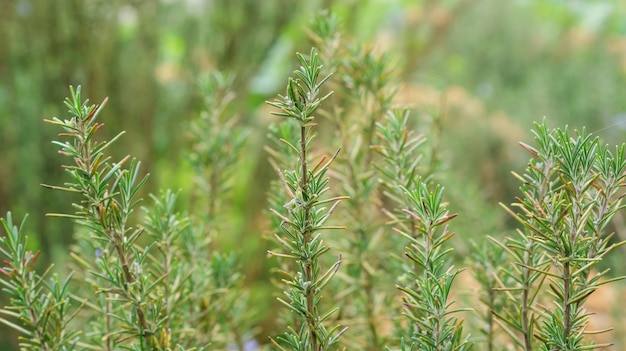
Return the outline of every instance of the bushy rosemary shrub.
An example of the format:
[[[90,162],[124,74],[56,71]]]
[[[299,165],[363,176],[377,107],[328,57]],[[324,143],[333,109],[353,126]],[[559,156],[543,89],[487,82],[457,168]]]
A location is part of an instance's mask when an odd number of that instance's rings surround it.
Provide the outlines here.
[[[447,226],[454,217],[437,178],[441,159],[429,133],[437,126],[424,122],[416,111],[394,104],[395,86],[389,57],[341,35],[337,19],[328,14],[316,18],[310,34],[317,49],[298,55],[300,66],[288,81],[285,95],[269,102],[280,121],[270,127],[271,142],[266,148],[277,176],[268,195],[273,246],[268,253],[277,263],[280,276],[278,302],[285,307],[278,324],[284,330],[263,346],[256,345],[255,308],[248,303],[246,287],[234,254],[221,252],[211,239],[228,233],[227,213],[234,211],[230,203],[231,177],[251,129],[240,128],[226,108],[233,100],[231,75],[216,72],[201,84],[206,98],[203,111],[190,126],[192,143],[189,158],[198,181],[191,208],[182,211],[178,192],[169,190],[150,196],[153,204],[142,207],[143,221],[137,211],[148,176],[130,155],[114,162],[108,147],[124,133],[104,141],[97,140],[106,99],[99,106],[82,99],[80,87],[70,89],[67,117],[45,120],[62,131],[54,143],[65,158],[68,179],[64,185],[44,185],[48,188],[75,194],[74,213],[52,214],[75,221],[77,228],[70,253],[72,272],[61,278],[48,267],[40,273],[36,265],[41,253],[30,249],[22,224],[17,225],[9,212],[2,222],[6,235],[0,241],[0,282],[11,304],[0,309],[0,323],[19,331],[22,350],[247,350],[258,348],[288,350],[466,350],[472,349],[585,350],[609,346],[595,344],[587,337],[589,316],[583,303],[602,285],[618,280],[596,267],[608,253],[623,244],[606,231],[612,217],[621,209],[626,168],[626,145],[610,149],[584,130],[570,135],[568,129],[549,129],[545,123],[535,125],[535,145],[520,144],[532,156],[523,175],[514,174],[521,182],[520,195],[512,206],[501,206],[521,225],[515,236],[493,235],[475,247],[468,261],[479,287],[476,309],[482,340],[467,334],[456,292],[461,269],[455,267],[452,255],[454,234]]]

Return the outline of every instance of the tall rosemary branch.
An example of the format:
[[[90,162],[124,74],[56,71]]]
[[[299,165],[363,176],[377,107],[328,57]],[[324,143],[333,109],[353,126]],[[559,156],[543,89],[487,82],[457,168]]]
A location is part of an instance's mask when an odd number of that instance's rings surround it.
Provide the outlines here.
[[[159,350],[157,335],[161,326],[159,311],[148,296],[156,286],[149,275],[142,269],[150,248],[140,249],[135,245],[142,233],[141,229],[133,227],[128,221],[139,201],[135,197],[148,178],[139,174],[140,164],[133,159],[127,169],[122,166],[130,159],[129,155],[116,163],[111,162],[111,157],[104,154],[107,148],[124,133],[119,134],[109,141],[97,142],[94,134],[104,126],[98,120],[98,116],[107,102],[107,98],[98,106],[88,104],[88,100],[82,101],[80,87],[70,89],[71,98],[66,99],[65,104],[69,109],[70,118],[63,120],[56,117],[45,122],[61,127],[64,131],[58,136],[70,138],[70,142],[53,141],[60,149],[59,154],[69,157],[73,161],[72,165],[63,166],[72,180],[61,187],[44,185],[49,188],[80,194],[83,199],[74,205],[77,214],[52,214],[56,216],[70,218],[87,228],[91,233],[93,239],[102,243],[104,249],[98,262],[98,271],[92,273],[103,280],[106,284],[99,287],[99,293],[106,294],[106,301],[119,306],[127,306],[127,309],[116,309],[115,317],[123,327],[109,332],[103,339],[112,338],[116,344],[133,338],[137,341],[141,350]]]
[[[308,61],[303,55],[297,54],[302,67],[294,72],[294,78],[289,78],[286,95],[268,104],[280,109],[275,115],[296,120],[299,126],[299,142],[296,146],[285,140],[280,140],[288,145],[297,160],[297,168],[290,170],[277,170],[289,200],[284,206],[286,213],[281,209],[269,209],[281,219],[281,233],[274,236],[277,242],[283,248],[282,252],[269,251],[270,255],[287,260],[294,260],[297,268],[295,272],[282,271],[285,283],[289,288],[279,300],[283,304],[297,316],[299,325],[290,326],[288,332],[272,341],[279,349],[308,350],[321,351],[335,348],[339,338],[345,331],[337,326],[329,330],[324,324],[334,311],[323,313],[319,311],[319,304],[323,290],[338,270],[341,263],[341,257],[330,267],[322,273],[320,258],[331,249],[322,242],[321,231],[344,228],[326,224],[332,213],[343,197],[323,198],[328,188],[327,171],[338,152],[329,159],[323,158],[311,167],[309,155],[313,138],[314,114],[320,105],[331,93],[320,97],[320,88],[330,77],[319,78],[322,66],[317,53],[312,49]]]
[[[619,189],[624,186],[626,166],[625,145],[616,147],[614,153],[606,146],[602,147],[598,138],[594,138],[584,130],[571,136],[567,129],[548,129],[545,123],[536,125],[534,130],[536,147],[521,143],[522,147],[532,155],[524,176],[515,175],[523,184],[520,189],[523,195],[513,206],[517,211],[504,207],[525,229],[519,232],[527,245],[511,252],[526,276],[539,276],[549,282],[547,292],[554,300],[555,304],[553,308],[541,313],[542,324],[539,331],[521,329],[524,342],[517,342],[525,350],[532,350],[536,344],[542,350],[585,350],[591,347],[585,335],[596,331],[587,331],[589,313],[584,309],[584,302],[600,286],[622,278],[603,279],[609,270],[599,271],[593,270],[607,254],[625,242],[610,243],[612,234],[606,234],[606,228],[613,216],[624,207],[622,203],[623,194]],[[530,255],[529,247],[543,253],[545,263],[538,264],[521,260]],[[520,322],[508,325],[525,327],[531,322],[522,313]],[[607,344],[593,346],[597,348],[608,346]],[[534,305],[525,308],[538,310]]]

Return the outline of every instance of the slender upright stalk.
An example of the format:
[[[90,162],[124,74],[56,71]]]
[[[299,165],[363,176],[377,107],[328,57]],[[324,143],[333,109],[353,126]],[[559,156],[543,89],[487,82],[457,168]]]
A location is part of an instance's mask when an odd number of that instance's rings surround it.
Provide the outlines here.
[[[523,268],[523,279],[521,307],[521,315],[522,319],[521,330],[523,338],[524,351],[532,351],[532,343],[533,331],[532,327],[533,319],[531,305],[535,302],[531,299],[530,290],[532,288],[531,271],[527,268]],[[532,268],[535,264],[532,259],[532,254],[526,251],[524,264]]]
[[[405,314],[408,318],[413,330],[411,337],[411,350],[436,351],[452,351],[469,350],[472,346],[468,338],[462,335],[462,322],[451,315],[464,309],[451,309],[453,302],[449,301],[452,283],[460,271],[450,267],[446,268],[446,255],[450,253],[451,249],[445,249],[443,245],[455,234],[448,231],[446,223],[456,217],[456,214],[450,214],[443,203],[443,187],[437,186],[433,191],[429,191],[425,183],[418,182],[417,188],[412,190],[404,189],[407,198],[412,207],[403,211],[415,219],[417,232],[422,236],[415,239],[408,233],[396,228],[394,230],[410,241],[406,248],[405,255],[419,267],[419,271],[406,272],[415,279],[415,284],[397,287],[404,293]]]
[[[133,228],[126,223],[138,201],[134,198],[147,179],[139,177],[139,163],[132,159],[129,169],[123,169],[122,165],[128,160],[128,156],[117,163],[110,163],[104,152],[122,133],[111,140],[99,143],[94,141],[94,135],[104,125],[96,121],[107,100],[98,106],[88,106],[86,101],[81,101],[80,88],[71,90],[71,97],[65,102],[72,116],[70,120],[62,120],[54,118],[45,122],[62,127],[65,131],[58,136],[73,138],[72,142],[52,142],[60,147],[59,153],[69,157],[74,161],[73,165],[64,166],[74,183],[66,183],[65,187],[45,186],[54,189],[81,193],[83,197],[82,201],[76,205],[78,211],[75,215],[63,214],[54,215],[71,218],[86,226],[99,241],[111,246],[116,251],[117,263],[111,266],[104,259],[100,261],[100,271],[94,274],[105,280],[108,286],[101,287],[101,293],[115,292],[124,300],[133,306],[136,322],[128,322],[127,330],[134,330],[142,349],[156,351],[159,346],[152,341],[156,329],[148,320],[148,296],[150,292],[145,285],[145,281],[140,277],[141,271],[140,264],[148,250],[141,254],[133,247],[142,230]],[[123,330],[114,333],[129,333]],[[137,264],[137,269],[130,267]]]
[[[281,350],[293,349],[319,351],[324,351],[332,349],[345,330],[336,327],[328,331],[324,323],[333,312],[322,314],[319,310],[322,289],[328,284],[337,271],[341,262],[341,258],[323,273],[320,272],[320,257],[331,249],[322,243],[320,236],[322,230],[344,228],[325,224],[336,207],[344,197],[322,198],[327,189],[328,179],[325,175],[338,152],[328,160],[324,158],[311,168],[309,164],[309,148],[312,140],[313,114],[319,106],[329,95],[319,98],[320,86],[329,76],[318,82],[321,67],[317,53],[312,49],[309,61],[299,54],[301,67],[289,81],[286,95],[270,104],[281,109],[275,115],[295,119],[298,123],[298,148],[288,140],[281,139],[297,156],[297,167],[293,170],[277,171],[289,200],[282,208],[272,208],[271,211],[281,220],[280,229],[281,234],[275,234],[275,238],[285,252],[270,251],[269,254],[279,258],[293,260],[295,264],[296,272],[281,272],[287,277],[283,280],[290,288],[285,291],[286,299],[279,298],[280,302],[293,311],[299,320],[300,328],[292,327],[285,335],[271,340]],[[329,209],[320,206],[332,203]]]
[[[300,149],[299,162],[301,163],[300,172],[300,179],[299,186],[303,194],[309,194],[308,163],[307,158],[307,127],[304,125],[300,125]],[[312,331],[316,331],[318,327],[317,325],[315,305],[315,291],[312,289],[306,289],[305,297],[307,302],[307,322]],[[309,247],[311,244],[311,231],[312,227],[310,221],[311,206],[305,204],[303,207],[304,219],[304,229],[302,233],[304,238],[304,247]],[[313,282],[315,278],[314,275],[314,263],[308,259],[303,262],[304,268],[306,282]],[[319,350],[319,344],[317,332],[311,332],[311,350]]]

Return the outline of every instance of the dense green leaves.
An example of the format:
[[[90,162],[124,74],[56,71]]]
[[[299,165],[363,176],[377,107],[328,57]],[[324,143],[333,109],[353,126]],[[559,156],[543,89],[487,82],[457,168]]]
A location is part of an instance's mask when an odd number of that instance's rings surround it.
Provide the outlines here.
[[[480,74],[467,90],[443,92],[436,118],[396,105],[396,77],[416,73],[392,71],[391,55],[347,37],[335,15],[326,13],[315,18],[309,35],[322,51],[298,56],[301,66],[288,81],[284,95],[270,103],[284,120],[271,128],[270,160],[278,175],[269,194],[276,249],[271,251],[286,290],[278,299],[287,312],[279,323],[287,332],[273,340],[274,346],[286,350],[355,349],[467,349],[471,346],[461,327],[453,287],[460,271],[450,266],[453,235],[446,226],[455,215],[449,214],[447,200],[454,206],[462,193],[473,207],[472,172],[487,175],[491,181],[481,184],[492,189],[502,178],[489,161],[473,162],[483,143],[496,160],[502,149],[499,142],[475,143],[483,123],[474,118],[454,120],[473,90],[486,101],[493,83]],[[63,130],[55,144],[68,161],[64,168],[69,179],[61,186],[45,186],[78,198],[70,212],[56,215],[72,219],[76,226],[71,268],[77,269],[72,280],[36,272],[37,254],[25,249],[29,245],[7,216],[0,252],[6,260],[0,269],[0,281],[12,305],[2,310],[2,323],[23,333],[23,348],[127,350],[245,349],[247,341],[274,327],[269,319],[257,324],[255,309],[267,303],[249,304],[236,254],[217,252],[225,240],[255,248],[257,228],[266,228],[253,211],[261,203],[254,193],[265,192],[262,181],[242,185],[259,156],[253,151],[243,164],[239,158],[261,141],[240,125],[255,113],[260,96],[247,97],[240,87],[251,85],[265,93],[273,88],[264,79],[294,35],[272,36],[273,49],[242,56],[246,67],[189,50],[183,36],[172,32],[164,25],[163,56],[173,64],[176,77],[165,83],[161,70],[147,65],[147,76],[157,79],[168,100],[123,93],[124,87],[136,81],[125,78],[118,94],[132,105],[151,105],[127,116],[147,130],[160,151],[177,152],[160,134],[177,135],[178,121],[166,123],[169,111],[184,111],[171,101],[186,93],[180,83],[194,74],[179,71],[182,57],[236,69],[238,76],[216,72],[199,85],[204,99],[201,113],[188,125],[192,140],[189,158],[196,180],[188,213],[178,210],[189,194],[166,191],[152,197],[154,204],[144,209],[145,220],[137,225],[135,213],[147,178],[134,158],[111,159],[113,144],[123,133],[101,142],[101,113],[108,100],[93,106],[82,100],[80,89],[71,89],[66,105],[70,116],[47,121]],[[583,305],[599,286],[613,281],[598,265],[619,243],[607,233],[612,218],[622,209],[625,162],[624,147],[609,148],[584,131],[574,134],[537,125],[534,146],[521,145],[533,156],[525,172],[515,177],[522,182],[520,195],[507,210],[520,225],[520,230],[490,246],[479,244],[473,263],[483,289],[478,296],[489,308],[480,327],[494,349],[496,332],[504,332],[521,349],[593,349],[587,338],[589,316]],[[403,21],[393,31],[422,28],[415,48],[407,47],[412,66],[424,65],[432,44],[446,42],[446,33],[469,1],[451,1],[444,4],[420,3],[410,10],[426,27]],[[462,173],[462,177],[440,179],[448,188],[445,197],[436,168],[440,162],[442,145],[457,143],[445,129],[459,124],[472,142],[445,171]],[[246,18],[236,5],[207,5],[207,9],[231,9],[221,22],[234,29]],[[210,39],[220,52],[236,52],[239,41],[224,40],[217,34]],[[464,56],[440,61],[451,71],[463,71],[468,62]],[[399,91],[421,99],[422,88],[409,83]],[[510,119],[491,116],[478,102],[480,115],[495,125]],[[481,235],[476,229],[488,214],[463,229],[464,234]],[[267,286],[263,271],[256,266],[251,281]],[[145,31],[124,23],[124,39]],[[188,167],[170,173],[186,184]],[[326,233],[348,222],[347,234]],[[253,82],[247,81],[261,62],[264,67]],[[0,100],[8,102],[11,90],[0,90]],[[255,303],[265,298],[263,290],[252,294]],[[159,48],[157,34],[145,40]],[[102,75],[87,73],[88,78],[103,82]],[[21,120],[7,124],[8,136]],[[248,213],[231,205],[234,197]],[[419,69],[420,86],[428,74]],[[301,25],[301,17],[284,19]],[[261,166],[253,175],[265,176]],[[392,225],[400,235],[390,235]],[[256,263],[259,257],[243,258]],[[146,150],[151,146],[138,138]]]
[[[49,277],[50,268],[40,275],[34,268],[40,254],[39,250],[35,253],[27,249],[27,239],[23,229],[23,221],[19,227],[13,223],[12,216],[9,212],[6,217],[1,219],[6,236],[0,238],[0,253],[4,263],[0,270],[0,283],[3,292],[7,294],[11,300],[11,306],[0,309],[0,323],[21,332],[20,345],[23,350],[39,350],[50,351],[59,350],[68,351],[75,350],[79,339],[79,332],[70,328],[69,324],[81,308],[70,298],[70,286],[71,274],[64,280],[60,280],[56,273]]]
[[[269,251],[270,255],[294,261],[293,271],[283,271],[283,281],[288,288],[284,293],[286,298],[277,299],[295,314],[297,322],[301,326],[297,333],[292,325],[285,335],[272,340],[280,350],[310,350],[317,351],[338,349],[337,340],[347,330],[336,327],[329,330],[326,326],[327,320],[333,312],[321,313],[319,303],[324,289],[336,273],[341,263],[341,257],[322,273],[321,264],[322,256],[331,250],[322,240],[321,231],[327,229],[338,229],[343,227],[325,225],[326,222],[344,196],[330,197],[324,196],[328,189],[327,170],[337,154],[327,160],[322,158],[313,168],[309,166],[308,154],[311,148],[314,113],[322,102],[331,94],[318,99],[320,87],[330,76],[318,80],[322,68],[317,52],[312,50],[308,60],[298,54],[302,66],[294,74],[296,78],[289,78],[286,96],[281,96],[279,100],[269,103],[283,111],[275,114],[283,117],[296,119],[299,123],[300,135],[297,147],[284,138],[280,141],[288,145],[285,156],[275,152],[271,154],[280,158],[295,158],[297,168],[290,170],[278,170],[282,185],[288,202],[284,204],[285,213],[279,208],[270,209],[280,219],[279,232],[274,235],[277,242],[282,248],[282,252]],[[273,164],[289,164],[288,159],[279,159]]]
[[[623,161],[623,146],[616,148],[616,156],[600,145],[599,139],[593,137],[584,130],[571,136],[568,129],[548,129],[545,123],[536,125],[534,132],[537,148],[525,144],[521,144],[532,156],[525,174],[517,177],[524,182],[521,187],[522,197],[513,205],[516,210],[506,209],[524,228],[519,231],[520,239],[507,239],[504,244],[497,243],[509,252],[515,264],[502,273],[516,282],[513,286],[502,287],[504,291],[512,295],[516,290],[522,292],[517,298],[521,305],[503,314],[494,311],[501,321],[521,335],[519,340],[513,332],[509,332],[525,350],[534,349],[535,345],[543,350],[587,350],[585,338],[588,321],[588,314],[583,306],[588,297],[601,285],[609,281],[599,280],[608,272],[594,270],[595,266],[611,251],[625,242],[610,243],[611,234],[605,232],[606,225],[617,211],[622,208],[622,196],[617,189],[623,185],[626,167]],[[548,283],[547,292],[556,302],[552,310],[536,312],[537,297],[545,279]]]
[[[408,233],[394,229],[409,241],[405,255],[416,265],[407,273],[413,278],[413,284],[398,287],[404,294],[405,313],[412,325],[411,347],[420,350],[468,350],[473,346],[467,337],[462,335],[462,323],[453,314],[462,310],[450,308],[454,302],[449,300],[453,282],[460,271],[452,267],[446,268],[448,261],[447,257],[452,250],[444,246],[454,234],[448,231],[446,223],[457,215],[450,214],[443,202],[443,187],[437,186],[431,192],[424,183],[418,181],[415,190],[404,189],[410,208],[403,211],[414,220],[414,232]]]

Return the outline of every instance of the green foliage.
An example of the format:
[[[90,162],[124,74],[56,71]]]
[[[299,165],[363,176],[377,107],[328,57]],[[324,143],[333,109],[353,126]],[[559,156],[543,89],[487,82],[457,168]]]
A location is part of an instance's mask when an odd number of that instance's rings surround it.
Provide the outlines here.
[[[192,143],[189,158],[196,174],[195,181],[198,187],[193,195],[207,200],[206,208],[207,212],[203,214],[208,219],[215,218],[221,205],[219,201],[226,200],[232,185],[236,169],[237,162],[250,130],[238,126],[238,119],[233,116],[231,106],[236,94],[232,90],[235,76],[218,72],[214,72],[207,77],[200,80],[199,85],[204,101],[204,106],[197,118],[191,121],[190,128]],[[199,202],[204,206],[204,200]]]
[[[70,119],[62,120],[55,118],[47,122],[61,127],[65,131],[58,136],[72,138],[69,142],[54,141],[60,148],[59,154],[70,158],[76,164],[64,166],[72,181],[63,187],[47,186],[51,188],[80,194],[82,198],[80,203],[74,205],[77,211],[75,215],[65,214],[60,216],[74,219],[89,230],[93,240],[97,241],[101,256],[93,273],[97,278],[95,289],[105,296],[104,302],[111,305],[114,300],[117,306],[114,320],[118,323],[117,327],[104,331],[103,339],[106,344],[110,338],[116,343],[129,339],[136,339],[140,348],[156,350],[166,341],[157,339],[163,328],[163,320],[160,316],[160,303],[151,300],[151,296],[162,277],[151,277],[142,269],[147,259],[151,246],[140,250],[136,244],[142,232],[140,228],[135,228],[129,224],[130,217],[138,203],[136,195],[147,179],[139,176],[139,163],[132,159],[128,170],[121,167],[128,157],[117,163],[111,163],[110,158],[103,153],[120,134],[110,141],[98,142],[94,141],[95,133],[103,126],[97,118],[107,100],[98,106],[88,104],[88,100],[82,102],[80,87],[75,90],[71,87],[71,97],[64,101],[70,112]]]
[[[490,245],[485,240],[480,243],[472,242],[470,254],[467,260],[467,264],[471,267],[473,275],[480,287],[478,294],[478,299],[485,308],[476,310],[479,319],[470,321],[476,324],[479,333],[484,336],[484,340],[477,340],[477,344],[484,342],[488,351],[494,350],[498,344],[497,340],[500,330],[498,330],[495,315],[506,309],[511,302],[504,294],[497,293],[498,287],[502,284],[508,285],[511,277],[498,277],[498,270],[502,267],[510,263],[505,250],[501,246],[495,245]],[[505,279],[508,279],[505,284],[500,281]],[[516,317],[510,319],[519,319]]]
[[[96,142],[96,133],[103,126],[98,117],[107,100],[97,106],[82,100],[80,88],[70,90],[72,96],[65,101],[71,118],[62,120],[58,118],[45,121],[64,129],[59,135],[71,140],[52,142],[60,147],[59,153],[70,158],[74,163],[63,167],[72,179],[62,187],[48,185],[44,187],[81,194],[80,202],[74,204],[76,214],[56,214],[52,216],[72,218],[85,230],[77,235],[77,243],[71,254],[75,261],[76,273],[84,284],[68,278],[60,282],[55,274],[48,284],[44,279],[49,269],[40,277],[33,268],[39,255],[26,250],[26,237],[12,224],[10,214],[4,222],[8,236],[2,239],[2,254],[8,258],[1,274],[11,279],[2,282],[12,298],[12,306],[2,311],[19,322],[3,319],[4,323],[25,334],[23,348],[37,350],[95,349],[100,350],[126,349],[133,350],[202,350],[207,347],[224,348],[233,343],[242,349],[250,323],[250,311],[245,308],[246,297],[234,255],[210,251],[202,226],[193,227],[188,216],[177,211],[177,194],[169,190],[153,198],[155,207],[143,209],[146,215],[144,224],[134,224],[133,212],[139,202],[137,195],[148,176],[139,177],[139,163],[132,159],[129,169],[122,167],[128,156],[114,164],[105,152],[122,133],[108,141]],[[204,215],[201,223],[212,224]],[[214,191],[223,195],[225,189],[220,188]]]
[[[49,278],[49,269],[40,275],[35,271],[34,267],[40,255],[40,250],[34,253],[27,249],[27,237],[24,233],[23,228],[24,221],[18,228],[13,222],[10,212],[1,221],[7,235],[0,239],[0,252],[4,259],[4,265],[0,270],[0,282],[3,286],[2,291],[8,294],[11,301],[11,306],[0,310],[1,314],[11,319],[0,317],[1,323],[20,332],[20,346],[22,350],[43,350],[47,351],[58,350],[66,351],[75,350],[79,335],[79,331],[72,331],[68,327],[80,307],[71,301],[69,285],[71,275],[64,280],[59,280],[58,275],[54,274]]]
[[[341,322],[349,326],[351,332],[346,334],[344,344],[371,350],[381,350],[387,342],[390,333],[381,330],[384,325],[396,319],[399,309],[392,310],[388,308],[395,293],[393,283],[399,268],[396,262],[390,262],[388,253],[382,248],[393,250],[395,243],[382,240],[385,234],[384,219],[380,207],[380,175],[376,168],[379,160],[375,151],[377,124],[391,106],[393,95],[393,72],[388,58],[370,47],[345,36],[340,29],[342,24],[333,13],[322,12],[313,19],[309,33],[311,39],[317,47],[323,48],[322,54],[329,63],[329,71],[333,71],[338,80],[330,82],[335,90],[335,94],[321,114],[326,117],[325,124],[335,132],[321,133],[339,141],[344,152],[338,155],[333,174],[339,183],[337,193],[349,196],[342,207],[337,209],[338,216],[353,224],[348,227],[347,235],[331,238],[330,242],[344,252],[345,269],[338,274],[342,282],[330,286],[338,297]]]
[[[454,235],[447,230],[445,224],[457,215],[450,214],[442,202],[444,189],[438,186],[433,191],[429,191],[425,184],[418,181],[417,185],[415,190],[403,189],[411,207],[403,211],[415,221],[415,231],[408,233],[395,230],[409,241],[405,255],[415,264],[415,268],[407,273],[415,280],[413,284],[398,287],[404,294],[403,303],[406,308],[406,315],[412,324],[410,350],[468,350],[472,347],[468,337],[462,337],[462,323],[453,315],[462,309],[450,309],[453,302],[449,300],[454,280],[460,271],[453,268],[445,268],[446,256],[451,252],[450,248],[446,249],[444,245]]]
[[[613,153],[608,146],[601,146],[599,139],[593,137],[584,130],[571,136],[567,129],[548,129],[545,124],[537,125],[534,132],[537,147],[521,144],[533,157],[524,175],[516,177],[524,183],[521,187],[522,197],[513,205],[517,212],[505,207],[510,214],[521,223],[523,229],[519,231],[520,239],[506,241],[504,245],[498,243],[510,253],[515,264],[503,274],[514,278],[516,285],[503,291],[521,291],[520,308],[512,314],[504,315],[494,312],[507,325],[522,335],[518,338],[510,333],[524,350],[531,350],[537,347],[542,350],[582,350],[588,348],[585,338],[590,317],[583,305],[590,295],[601,286],[621,278],[602,279],[609,270],[598,271],[594,269],[607,254],[625,242],[611,243],[612,234],[607,234],[606,229],[611,219],[623,206],[621,202],[623,195],[620,190],[625,178],[626,162],[624,158],[625,146],[617,147]],[[537,296],[547,279],[548,290],[544,292],[554,300],[554,307],[536,308]],[[600,347],[609,345],[594,345]]]
[[[0,322],[17,332],[23,350],[246,350],[255,349],[310,350],[468,350],[586,350],[610,345],[591,330],[593,310],[588,305],[597,290],[616,280],[607,269],[609,253],[622,245],[621,211],[626,164],[624,146],[609,149],[589,133],[535,126],[535,146],[521,144],[532,156],[524,173],[512,178],[523,182],[514,204],[498,212],[491,205],[513,193],[504,173],[522,161],[508,146],[526,135],[520,128],[541,113],[570,118],[576,128],[583,125],[617,138],[623,107],[620,28],[622,10],[610,4],[608,13],[593,4],[576,6],[555,3],[458,0],[378,3],[324,2],[342,16],[327,11],[311,16],[320,4],[287,5],[280,1],[91,3],[9,1],[0,21],[4,33],[0,61],[12,69],[0,71],[0,142],[4,167],[0,170],[0,204],[11,204],[15,213],[49,211],[51,201],[68,204],[56,207],[53,226],[36,217],[31,226],[15,226],[10,212],[2,222],[7,235],[0,240],[2,303]],[[67,162],[58,173],[57,161],[37,151],[50,132],[22,116],[54,115],[62,82],[88,80],[91,95],[112,94],[107,110],[123,119],[108,118],[105,130],[100,116],[109,99],[90,106],[77,88],[65,102],[70,116],[46,121],[62,130],[54,144]],[[285,76],[291,52],[310,45],[300,27],[311,17],[308,38],[316,48],[308,55],[297,54],[301,67],[289,78],[285,95],[269,102],[282,121],[269,126],[269,141],[261,139],[268,113],[260,106]],[[142,196],[174,178],[183,190],[163,190],[137,212]],[[275,312],[268,300],[271,281],[282,289]],[[520,229],[509,235],[502,219],[507,212]],[[266,144],[274,177],[262,161],[261,145]],[[260,232],[273,232],[273,244],[259,243]],[[457,267],[464,255],[474,279]],[[590,95],[584,76],[601,88]],[[274,266],[283,280],[276,283],[267,266]],[[197,75],[200,98],[189,92]],[[475,308],[475,318],[469,319],[464,300]],[[268,199],[270,219],[259,216]],[[126,129],[133,138],[122,138],[121,129]],[[145,168],[155,174],[150,183]],[[271,261],[260,258],[269,250]]]
[[[314,114],[320,105],[330,94],[320,97],[320,87],[330,76],[319,79],[322,67],[318,54],[313,49],[308,60],[303,55],[298,54],[301,65],[299,70],[294,71],[295,78],[289,78],[286,95],[269,104],[280,109],[275,115],[295,119],[299,123],[300,136],[297,147],[285,139],[281,139],[290,149],[296,160],[297,169],[280,171],[279,175],[289,201],[282,206],[286,209],[286,214],[280,214],[281,209],[270,209],[281,221],[280,226],[281,234],[275,234],[275,239],[284,251],[280,252],[269,251],[270,255],[295,261],[297,269],[293,272],[285,271],[280,272],[286,277],[282,280],[289,288],[284,292],[286,297],[277,299],[296,315],[299,327],[291,327],[285,335],[272,340],[276,347],[282,350],[325,350],[338,349],[337,344],[339,338],[347,329],[336,327],[328,330],[325,324],[334,311],[322,313],[319,306],[322,292],[336,273],[341,263],[341,257],[330,267],[322,273],[320,258],[331,249],[323,244],[320,231],[343,228],[325,224],[337,206],[345,196],[329,197],[323,196],[328,190],[327,170],[338,153],[328,160],[322,159],[314,166],[310,167],[308,155],[313,139]]]

